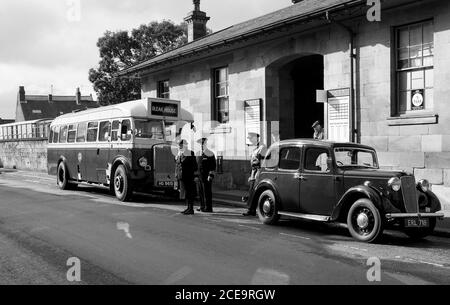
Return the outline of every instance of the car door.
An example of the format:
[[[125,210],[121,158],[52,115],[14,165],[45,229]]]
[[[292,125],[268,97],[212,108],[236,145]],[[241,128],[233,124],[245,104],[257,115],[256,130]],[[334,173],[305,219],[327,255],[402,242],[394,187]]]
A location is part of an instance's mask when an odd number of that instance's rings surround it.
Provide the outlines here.
[[[316,147],[306,147],[304,151],[303,164],[300,180],[300,211],[305,214],[320,215],[330,215],[334,204],[335,191],[334,176],[331,168],[329,168],[329,159],[331,155],[328,148]]]
[[[279,147],[279,157],[278,168],[276,176],[277,182],[276,182],[282,208],[283,211],[292,212],[299,212],[299,206],[300,184],[298,178],[301,162],[301,147],[294,146]]]

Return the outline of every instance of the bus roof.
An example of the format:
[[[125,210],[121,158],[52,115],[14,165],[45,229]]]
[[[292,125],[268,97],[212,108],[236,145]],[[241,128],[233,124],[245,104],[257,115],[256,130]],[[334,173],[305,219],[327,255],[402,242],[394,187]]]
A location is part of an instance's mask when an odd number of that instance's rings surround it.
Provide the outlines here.
[[[181,101],[156,98],[147,98],[144,99],[117,104],[63,115],[58,117],[53,121],[52,125],[56,125],[81,122],[83,121],[104,120],[115,118],[123,118],[134,117],[132,118],[164,119],[168,121],[181,121],[194,122],[193,115],[189,112],[181,107]]]

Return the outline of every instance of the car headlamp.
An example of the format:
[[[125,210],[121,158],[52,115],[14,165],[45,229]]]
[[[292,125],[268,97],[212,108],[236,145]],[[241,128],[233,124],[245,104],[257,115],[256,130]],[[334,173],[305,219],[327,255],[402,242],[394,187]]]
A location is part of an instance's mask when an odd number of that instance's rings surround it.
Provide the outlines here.
[[[430,191],[432,187],[429,181],[425,179],[423,179],[418,182],[418,185],[422,191],[426,193],[426,192]]]
[[[145,157],[141,157],[139,160],[139,165],[144,168],[147,167],[148,163],[148,161]]]
[[[393,191],[398,192],[401,188],[401,180],[397,177],[393,177],[388,181],[388,185]]]

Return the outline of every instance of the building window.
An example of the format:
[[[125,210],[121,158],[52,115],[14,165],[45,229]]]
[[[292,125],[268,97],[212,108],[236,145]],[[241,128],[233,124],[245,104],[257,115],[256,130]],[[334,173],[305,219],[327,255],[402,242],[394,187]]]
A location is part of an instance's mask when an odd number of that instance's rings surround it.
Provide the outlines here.
[[[169,80],[165,80],[163,81],[158,81],[157,93],[157,97],[160,98],[169,99],[170,97],[170,93]]]
[[[397,97],[397,114],[404,114],[420,110],[433,109],[433,64],[434,66],[433,58],[434,52],[433,25],[433,21],[427,21],[397,28],[395,32],[396,36],[396,50],[397,54],[396,59]]]
[[[214,103],[213,107],[214,111],[214,119],[220,123],[229,123],[229,94],[228,67],[219,68],[214,70]]]

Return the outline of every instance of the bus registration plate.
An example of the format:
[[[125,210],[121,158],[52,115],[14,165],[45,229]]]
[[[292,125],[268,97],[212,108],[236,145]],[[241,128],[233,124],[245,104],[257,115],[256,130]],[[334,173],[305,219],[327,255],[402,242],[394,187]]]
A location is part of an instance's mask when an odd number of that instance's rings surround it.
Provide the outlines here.
[[[158,187],[169,187],[173,188],[175,186],[174,181],[158,181],[157,184]]]

